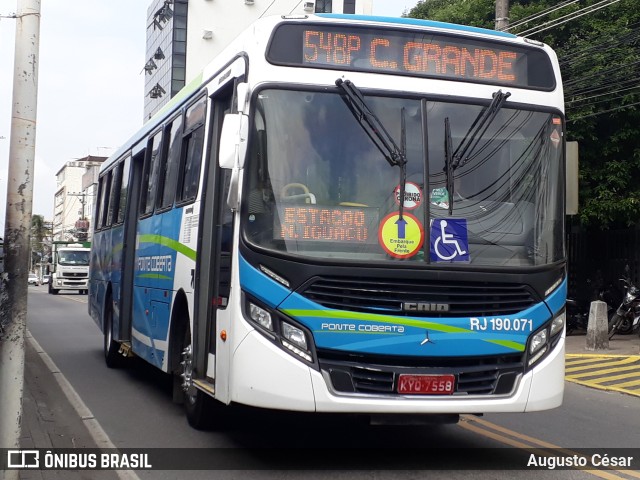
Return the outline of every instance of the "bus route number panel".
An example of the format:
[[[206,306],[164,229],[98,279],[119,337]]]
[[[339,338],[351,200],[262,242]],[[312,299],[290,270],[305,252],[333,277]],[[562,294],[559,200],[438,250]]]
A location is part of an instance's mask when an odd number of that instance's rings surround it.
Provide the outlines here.
[[[415,32],[386,28],[370,28],[358,26],[296,25],[286,24],[279,27],[275,33],[268,51],[268,61],[279,64],[382,73],[479,82],[534,89],[551,90],[555,87],[555,79],[549,56],[539,48],[457,36],[435,32]]]

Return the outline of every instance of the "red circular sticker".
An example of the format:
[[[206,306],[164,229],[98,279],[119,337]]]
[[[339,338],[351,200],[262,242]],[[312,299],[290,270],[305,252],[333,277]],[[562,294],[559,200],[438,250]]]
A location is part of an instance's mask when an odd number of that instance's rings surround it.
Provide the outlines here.
[[[412,182],[407,182],[405,186],[404,203],[404,208],[412,210],[420,206],[422,202],[422,191],[418,185]],[[400,184],[394,190],[394,198],[397,205],[400,205]]]

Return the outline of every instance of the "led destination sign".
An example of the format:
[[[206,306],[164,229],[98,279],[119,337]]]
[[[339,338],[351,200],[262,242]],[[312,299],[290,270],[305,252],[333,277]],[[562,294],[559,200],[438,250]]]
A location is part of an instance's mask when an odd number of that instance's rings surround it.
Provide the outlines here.
[[[281,25],[275,33],[268,54],[268,60],[282,64],[357,71],[368,71],[461,80],[465,80],[538,89],[552,89],[555,85],[554,76],[549,58],[542,49],[430,32],[401,31],[384,28],[375,29],[358,26],[294,25]]]
[[[274,234],[275,239],[302,241],[327,242],[338,242],[358,244],[377,244],[378,210],[374,208],[330,207],[320,207],[312,205],[304,206],[278,207],[279,219],[275,219]]]

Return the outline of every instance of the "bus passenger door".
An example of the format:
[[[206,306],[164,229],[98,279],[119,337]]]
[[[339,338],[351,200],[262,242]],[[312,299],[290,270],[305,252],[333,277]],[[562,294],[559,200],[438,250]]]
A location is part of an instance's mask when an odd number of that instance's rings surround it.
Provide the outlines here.
[[[132,161],[126,209],[122,249],[122,262],[120,266],[122,270],[121,281],[121,288],[120,321],[117,336],[120,341],[131,342],[133,290],[135,268],[123,268],[134,264],[135,252],[136,226],[139,208],[140,192],[142,183],[144,159],[146,150],[146,139],[132,150]]]
[[[210,97],[208,113],[209,117],[202,197],[200,212],[200,222],[201,233],[198,243],[198,258],[195,275],[194,356],[194,378],[205,379],[215,382],[216,397],[225,402],[227,384],[226,379],[216,377],[215,372],[218,368],[218,363],[222,360],[217,342],[221,341],[218,334],[222,330],[229,331],[225,313],[230,292],[230,285],[233,236],[233,215],[226,203],[229,171],[222,170],[218,163],[218,149],[220,134],[225,113],[230,112],[233,93],[233,82],[229,82]]]

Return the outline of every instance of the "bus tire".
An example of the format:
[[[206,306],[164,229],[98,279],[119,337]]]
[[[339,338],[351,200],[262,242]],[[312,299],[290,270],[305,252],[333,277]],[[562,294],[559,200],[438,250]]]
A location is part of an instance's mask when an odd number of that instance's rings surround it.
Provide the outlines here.
[[[184,331],[181,351],[182,355],[181,367],[178,371],[178,380],[183,392],[183,403],[187,419],[190,426],[198,430],[208,430],[212,428],[213,424],[213,412],[215,405],[213,398],[193,386],[192,381],[192,377],[191,336],[190,331],[187,327]]]
[[[119,353],[120,346],[119,343],[114,341],[112,333],[113,319],[112,301],[110,296],[109,296],[106,303],[104,315],[103,347],[106,366],[110,368],[120,368],[124,363],[125,358]]]
[[[56,295],[58,294],[58,290],[53,288],[51,284],[52,283],[49,283],[48,288],[48,293],[51,294]]]

